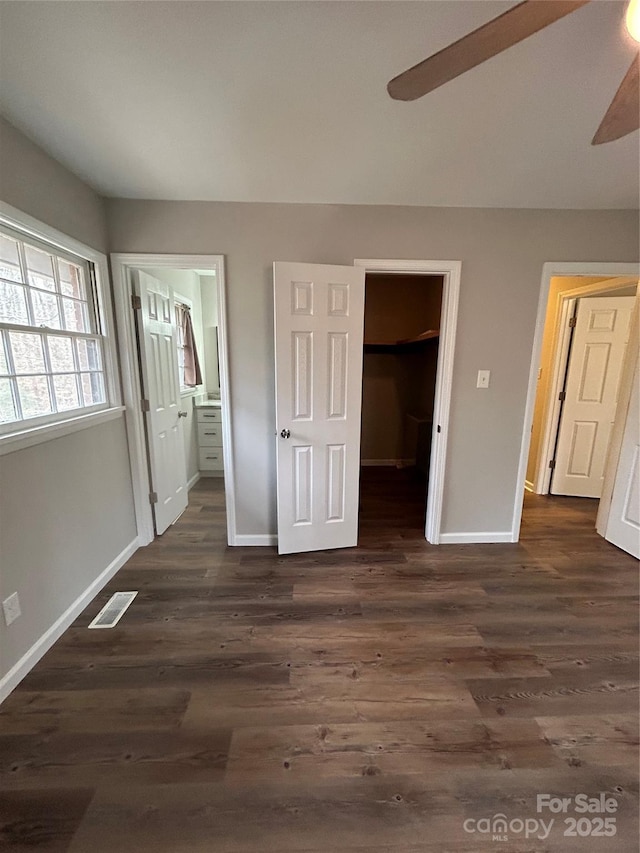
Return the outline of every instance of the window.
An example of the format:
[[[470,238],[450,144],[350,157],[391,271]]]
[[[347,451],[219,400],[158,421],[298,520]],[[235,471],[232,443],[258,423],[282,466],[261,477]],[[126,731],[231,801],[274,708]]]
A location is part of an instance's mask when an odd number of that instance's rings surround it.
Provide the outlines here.
[[[178,367],[180,388],[182,392],[189,391],[202,384],[202,378],[191,316],[191,311],[188,305],[175,299],[175,315],[177,330]]]
[[[185,314],[188,306],[176,301],[175,308],[177,335],[178,368],[179,374],[179,383],[181,391],[191,390],[185,382]]]
[[[53,423],[81,414],[107,408],[108,402],[104,364],[104,346],[95,290],[93,265],[84,259],[3,227],[0,231],[0,435],[26,427]]]

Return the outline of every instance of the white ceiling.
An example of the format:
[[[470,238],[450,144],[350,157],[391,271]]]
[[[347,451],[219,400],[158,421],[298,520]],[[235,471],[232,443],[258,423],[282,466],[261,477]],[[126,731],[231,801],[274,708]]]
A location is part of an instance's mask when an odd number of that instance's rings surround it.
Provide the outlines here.
[[[622,31],[624,3],[597,0],[529,39],[420,100],[408,103],[391,101],[384,88],[391,77],[510,7],[512,3],[426,0],[419,2],[215,2],[101,2],[49,2],[0,2],[1,44],[0,109],[12,123],[106,196],[135,198],[558,208],[636,208],[638,203],[639,133],[597,148],[589,143],[631,60],[635,48]]]

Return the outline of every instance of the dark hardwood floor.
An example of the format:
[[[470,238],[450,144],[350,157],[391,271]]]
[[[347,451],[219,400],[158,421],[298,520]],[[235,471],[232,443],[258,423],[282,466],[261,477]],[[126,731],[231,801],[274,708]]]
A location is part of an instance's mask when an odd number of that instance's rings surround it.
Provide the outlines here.
[[[363,477],[360,547],[355,549],[281,557],[271,548],[226,548],[222,483],[204,479],[192,490],[189,510],[163,537],[137,553],[0,708],[0,846],[1,850],[88,853],[347,853],[445,853],[637,850],[638,581],[636,561],[595,535],[593,501],[527,496],[520,544],[430,547],[423,539],[424,494],[406,472],[373,472]],[[572,800],[565,813],[537,812],[537,795],[598,797],[602,791],[615,800],[616,812],[579,814]],[[138,597],[114,630],[88,631],[87,624],[115,590],[139,590]],[[509,821],[506,841],[480,831],[499,813]],[[615,818],[615,836],[592,835],[604,829],[599,817]],[[582,835],[565,835],[573,816]],[[555,821],[548,834],[535,820]]]

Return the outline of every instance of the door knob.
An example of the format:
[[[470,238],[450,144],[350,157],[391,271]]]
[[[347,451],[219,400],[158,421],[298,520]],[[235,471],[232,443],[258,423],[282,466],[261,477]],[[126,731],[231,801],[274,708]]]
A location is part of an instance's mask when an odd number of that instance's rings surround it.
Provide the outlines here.
[[[178,418],[185,418],[188,416],[188,412],[186,411],[178,411]]]
[[[280,436],[285,439],[286,439],[290,438],[291,434],[289,429],[284,429],[280,432]]]

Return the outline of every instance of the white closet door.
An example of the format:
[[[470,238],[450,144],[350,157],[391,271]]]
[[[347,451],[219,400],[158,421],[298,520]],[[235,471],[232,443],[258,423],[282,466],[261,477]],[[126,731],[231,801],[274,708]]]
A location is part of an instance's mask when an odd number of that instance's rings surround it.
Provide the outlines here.
[[[355,546],[357,542],[358,519],[364,304],[364,268],[275,262],[274,267],[277,464],[278,546],[280,554]]]

